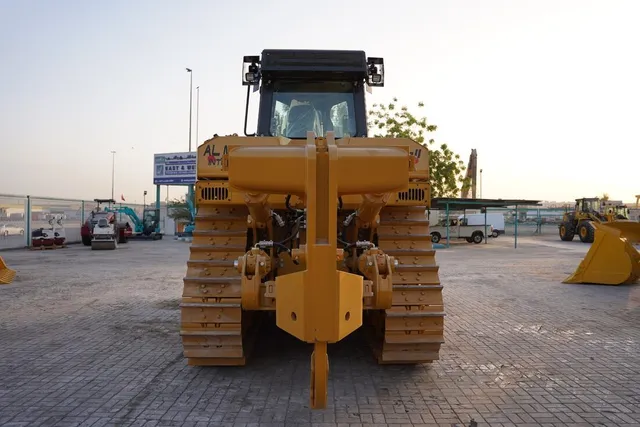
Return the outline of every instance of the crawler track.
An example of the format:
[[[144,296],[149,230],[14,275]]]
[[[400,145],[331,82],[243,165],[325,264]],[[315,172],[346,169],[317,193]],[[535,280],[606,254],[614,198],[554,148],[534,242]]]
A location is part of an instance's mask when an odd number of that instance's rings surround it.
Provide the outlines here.
[[[407,364],[431,362],[438,359],[441,345],[444,341],[443,329],[444,323],[444,310],[442,292],[437,265],[429,231],[429,223],[425,216],[425,207],[411,206],[385,207],[380,215],[380,224],[378,230],[378,246],[389,255],[395,257],[399,263],[394,274],[392,308],[387,310],[368,311],[369,332],[375,356],[381,364]]]
[[[197,216],[181,304],[181,331],[184,353],[189,365],[244,365],[256,338],[255,317],[263,313],[243,311],[241,307],[240,275],[232,264],[246,252],[248,235],[246,220],[248,212],[245,206],[229,206],[219,207],[201,206]],[[440,347],[444,340],[443,334],[444,314],[442,291],[424,207],[387,207],[380,214],[381,221],[378,230],[378,246],[388,254],[395,257],[399,263],[394,274],[393,307],[387,310],[367,310],[365,316],[367,329],[375,356],[380,364],[423,363],[438,360]]]
[[[246,252],[247,232],[247,209],[243,206],[209,206],[203,205],[198,210],[184,285],[181,306],[181,334],[185,356],[189,365],[244,365],[255,338],[252,321],[257,313],[242,311],[241,306],[240,274],[233,266],[235,260]]]

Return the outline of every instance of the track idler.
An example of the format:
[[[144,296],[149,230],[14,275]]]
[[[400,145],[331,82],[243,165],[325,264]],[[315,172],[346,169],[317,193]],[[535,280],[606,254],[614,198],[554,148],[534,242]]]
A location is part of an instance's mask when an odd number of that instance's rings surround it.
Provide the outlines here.
[[[585,283],[611,285],[630,284],[640,279],[640,253],[633,245],[640,243],[640,222],[620,220],[608,223],[591,223],[595,229],[595,238],[588,252],[574,273],[562,282],[572,284]]]

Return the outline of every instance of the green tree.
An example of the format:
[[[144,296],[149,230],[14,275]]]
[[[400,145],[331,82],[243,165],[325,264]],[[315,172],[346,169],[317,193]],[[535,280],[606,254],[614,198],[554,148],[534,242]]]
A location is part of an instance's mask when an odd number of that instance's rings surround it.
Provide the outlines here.
[[[603,193],[603,195],[601,197],[602,201],[606,201],[605,202],[609,200],[610,198],[609,194],[607,193]]]
[[[462,173],[467,169],[459,154],[453,152],[445,142],[437,146],[433,138],[428,138],[430,132],[435,132],[438,126],[428,123],[426,116],[419,117],[409,111],[406,106],[398,107],[398,99],[394,97],[392,102],[386,105],[382,104],[374,104],[369,112],[369,121],[368,125],[372,132],[374,137],[403,138],[409,138],[425,147],[429,150],[429,157],[430,179],[432,197],[459,197],[460,186],[469,184],[469,179]],[[418,102],[418,108],[424,108],[424,102]]]
[[[175,221],[183,221],[190,222],[194,220],[189,209],[185,196],[178,199],[174,199],[168,203],[168,211],[167,215]],[[195,202],[195,195],[191,201]]]

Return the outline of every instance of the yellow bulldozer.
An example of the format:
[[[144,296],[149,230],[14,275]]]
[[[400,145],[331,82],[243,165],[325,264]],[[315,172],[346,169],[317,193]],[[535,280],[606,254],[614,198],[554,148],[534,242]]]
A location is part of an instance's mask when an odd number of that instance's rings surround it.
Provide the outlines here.
[[[443,341],[444,310],[441,284],[425,211],[430,206],[429,155],[426,148],[407,138],[368,138],[365,92],[384,85],[384,59],[367,57],[364,51],[292,50],[263,50],[261,56],[244,56],[242,84],[247,86],[244,136],[219,136],[208,140],[198,147],[195,224],[181,303],[181,334],[185,358],[191,366],[245,365],[260,325],[274,318],[278,327],[306,343],[312,343],[310,396],[311,408],[326,408],[329,367],[327,348],[362,327],[372,346],[372,352],[381,364],[415,364],[436,361]],[[259,89],[260,98],[256,133],[247,134],[247,114],[251,92]]]

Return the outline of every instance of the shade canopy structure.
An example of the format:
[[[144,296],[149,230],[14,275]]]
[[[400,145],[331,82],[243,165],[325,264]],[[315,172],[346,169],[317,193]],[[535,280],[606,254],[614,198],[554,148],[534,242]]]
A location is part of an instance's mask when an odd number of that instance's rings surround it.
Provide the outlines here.
[[[514,248],[517,248],[518,228],[518,220],[517,213],[518,207],[526,207],[541,206],[541,201],[537,200],[519,199],[479,199],[445,198],[432,198],[430,209],[445,210],[446,214],[447,242],[446,247],[450,247],[449,218],[449,214],[451,210],[484,209],[485,219],[485,243],[487,243],[487,208],[505,208],[514,207],[516,211],[515,229],[514,236]]]

